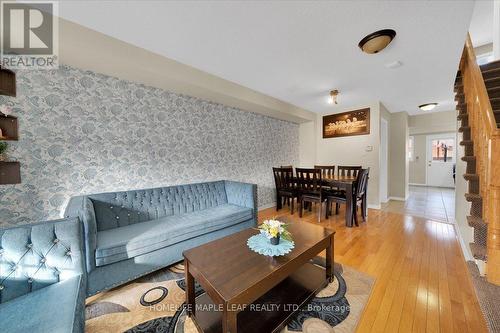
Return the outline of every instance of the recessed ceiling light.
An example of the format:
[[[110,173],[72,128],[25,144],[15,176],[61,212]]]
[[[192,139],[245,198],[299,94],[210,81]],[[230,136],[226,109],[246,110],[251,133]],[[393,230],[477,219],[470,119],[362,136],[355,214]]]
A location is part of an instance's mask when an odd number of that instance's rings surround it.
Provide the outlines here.
[[[430,111],[434,109],[438,104],[439,103],[428,103],[420,105],[419,104],[419,108],[424,111]]]
[[[370,34],[363,38],[358,44],[362,51],[369,54],[374,54],[379,52],[385,48],[392,41],[396,35],[396,31],[391,29],[383,29]]]

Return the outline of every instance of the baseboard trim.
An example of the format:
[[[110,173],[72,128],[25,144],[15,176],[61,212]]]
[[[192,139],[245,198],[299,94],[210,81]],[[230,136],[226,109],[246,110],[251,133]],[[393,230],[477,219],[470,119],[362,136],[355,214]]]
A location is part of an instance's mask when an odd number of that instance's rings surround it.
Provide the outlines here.
[[[368,206],[367,207],[371,209],[375,209],[380,210],[381,208],[381,204],[368,204]]]
[[[408,185],[413,186],[421,186],[426,187],[427,185],[428,184],[413,183],[408,183]]]
[[[402,201],[406,201],[407,199],[408,198],[398,197],[393,196],[389,197],[389,200]]]
[[[453,225],[455,229],[456,234],[462,250],[462,252],[466,261],[474,260],[469,247],[468,244],[465,243],[463,238],[461,234],[459,226],[455,223]]]
[[[264,210],[270,208],[274,207],[276,206],[276,202],[274,202],[269,204],[263,205],[258,207],[258,211]]]

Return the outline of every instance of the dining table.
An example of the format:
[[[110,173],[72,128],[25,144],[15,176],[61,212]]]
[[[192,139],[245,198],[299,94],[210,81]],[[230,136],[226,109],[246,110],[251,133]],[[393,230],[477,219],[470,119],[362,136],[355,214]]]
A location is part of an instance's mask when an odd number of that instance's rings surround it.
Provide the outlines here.
[[[328,187],[344,190],[346,194],[345,223],[346,227],[353,227],[354,223],[355,206],[354,189],[356,182],[357,177],[350,176],[334,175],[330,175],[332,176],[322,177],[322,182],[323,186]],[[362,202],[361,208],[364,216],[366,216],[367,210],[367,205],[366,190]],[[297,177],[293,177],[293,181],[296,182],[298,181]]]

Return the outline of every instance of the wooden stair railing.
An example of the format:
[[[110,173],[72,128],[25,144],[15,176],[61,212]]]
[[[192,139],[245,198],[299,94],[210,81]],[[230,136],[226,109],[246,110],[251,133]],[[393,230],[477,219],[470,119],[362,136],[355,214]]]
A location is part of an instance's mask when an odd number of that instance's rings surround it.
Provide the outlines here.
[[[467,172],[464,176],[469,182],[469,191],[465,194],[468,201],[472,202],[471,215],[467,217],[469,224],[475,228],[474,238],[476,243],[476,226],[480,236],[480,231],[487,232],[487,249],[482,260],[486,260],[486,275],[489,282],[500,286],[500,133],[495,115],[499,116],[496,109],[496,88],[491,88],[489,82],[495,83],[500,77],[490,70],[484,77],[477,63],[470,37],[466,41],[460,64],[460,78],[457,78],[456,88],[459,113],[458,119],[462,120],[462,125],[459,130],[464,136],[461,144],[465,150],[465,156],[461,159],[468,162]],[[470,249],[481,252],[473,242]],[[475,257],[482,257],[481,253],[476,253]],[[484,80],[488,81],[488,90]],[[491,107],[495,104],[495,110]],[[489,97],[488,92],[493,95]]]

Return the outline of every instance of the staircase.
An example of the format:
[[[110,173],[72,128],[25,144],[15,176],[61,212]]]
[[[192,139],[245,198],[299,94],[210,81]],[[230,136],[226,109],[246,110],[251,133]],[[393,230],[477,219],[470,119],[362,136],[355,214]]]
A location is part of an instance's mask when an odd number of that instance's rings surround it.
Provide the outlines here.
[[[459,130],[462,134],[460,145],[464,147],[464,155],[461,159],[467,163],[466,172],[463,176],[468,181],[468,191],[465,195],[466,200],[472,204],[466,221],[474,230],[473,242],[469,244],[474,258],[485,262],[486,268],[486,276],[489,282],[500,286],[500,61],[489,63],[480,67],[477,65],[472,45],[469,38],[465,46],[455,84],[455,99],[457,103],[458,119],[461,123]]]
[[[487,257],[487,225],[484,221],[482,215],[482,198],[479,191],[479,176],[476,171],[476,157],[474,154],[473,141],[471,135],[471,128],[469,125],[469,115],[467,111],[467,106],[465,98],[461,73],[459,70],[455,83],[455,100],[457,104],[456,108],[458,112],[457,119],[462,122],[458,130],[462,135],[462,140],[459,145],[464,146],[464,155],[461,159],[467,163],[466,173],[462,176],[468,181],[468,193],[465,193],[466,200],[471,202],[470,214],[467,218],[468,225],[474,229],[474,242],[469,244],[473,257],[477,260],[486,261]]]

